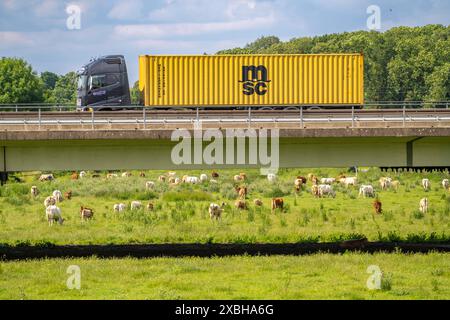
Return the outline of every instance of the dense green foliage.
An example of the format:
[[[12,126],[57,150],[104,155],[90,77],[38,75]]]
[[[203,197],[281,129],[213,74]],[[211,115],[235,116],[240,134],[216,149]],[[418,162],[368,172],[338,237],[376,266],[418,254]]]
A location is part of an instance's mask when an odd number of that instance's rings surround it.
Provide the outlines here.
[[[286,42],[282,42],[276,37],[262,37],[242,48],[221,51],[217,54],[246,54],[255,53],[282,54],[347,53],[363,52],[365,59],[365,99],[369,101],[419,101],[423,100],[436,101],[450,100],[450,27],[439,25],[427,25],[422,27],[396,27],[385,32],[363,31],[349,32],[312,37],[295,38]]]
[[[58,77],[58,78],[52,91],[46,102],[50,103],[69,104],[76,104],[76,86],[77,76],[75,72],[70,72],[65,75]]]
[[[32,68],[25,60],[17,58],[4,58],[0,58],[0,103],[18,103],[41,102],[43,99],[43,88],[44,86],[42,81],[33,70]]]

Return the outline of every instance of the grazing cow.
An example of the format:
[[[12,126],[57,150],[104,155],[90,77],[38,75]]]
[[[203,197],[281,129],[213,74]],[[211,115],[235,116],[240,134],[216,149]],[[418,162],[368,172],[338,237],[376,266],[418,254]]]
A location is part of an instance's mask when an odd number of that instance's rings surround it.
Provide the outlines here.
[[[44,206],[47,207],[53,205],[57,204],[56,203],[56,201],[55,197],[51,196],[48,196],[44,201]]]
[[[334,183],[337,180],[334,178],[323,178],[319,181],[321,181],[321,184],[326,184],[330,185]]]
[[[271,203],[271,207],[272,211],[277,210],[275,209],[280,209],[282,210],[284,206],[284,202],[283,198],[272,198]]]
[[[214,219],[218,220],[221,219],[222,211],[223,213],[223,208],[225,207],[225,203],[221,203],[223,204],[220,206],[214,203],[211,203],[208,209],[208,210],[210,217],[211,220]]]
[[[146,207],[148,209],[146,210],[153,211],[154,209],[154,204],[151,202],[149,202]]]
[[[39,194],[39,190],[38,192],[37,186],[32,186],[31,189],[31,194],[34,198],[35,197]]]
[[[302,176],[297,176],[296,180],[297,179],[300,179],[304,185],[305,184],[307,183],[307,178]]]
[[[319,197],[330,196],[334,198],[335,198],[336,194],[332,187],[330,185],[326,184],[320,184],[322,185],[318,185],[318,189]]]
[[[86,176],[86,172],[85,171],[81,171],[79,174],[79,178],[81,179],[85,177]]]
[[[277,176],[275,174],[269,173],[267,176],[268,181],[271,183],[275,183],[277,180]]]
[[[71,175],[71,180],[78,180],[79,177],[77,172],[73,172]]]
[[[145,173],[144,172],[140,172],[139,177],[146,177]]]
[[[176,176],[176,172],[171,171],[167,173],[168,177],[175,177]]]
[[[373,207],[375,212],[375,214],[381,214],[382,212],[382,203],[377,199],[375,199],[373,203]]]
[[[72,197],[72,191],[70,190],[64,193],[64,198],[68,200],[70,200]]]
[[[125,204],[121,203],[117,204],[114,204],[114,207],[113,208],[115,212],[121,212],[125,210],[126,206]]]
[[[182,182],[180,178],[176,177],[178,178],[175,178],[174,183],[174,185],[178,185]]]
[[[391,185],[393,189],[397,191],[400,185],[400,182],[397,180],[395,180],[391,182]]]
[[[62,225],[64,220],[62,217],[60,208],[59,208],[55,205],[50,205],[46,207],[46,217],[48,222],[50,226],[52,226],[54,221],[56,221],[61,225]]]
[[[442,181],[442,185],[445,190],[447,190],[449,188],[450,184],[449,179],[443,179]]]
[[[43,174],[39,177],[39,181],[43,182],[44,181],[51,181],[55,179],[53,175],[54,174]]]
[[[295,184],[295,188],[296,192],[297,192],[301,191],[303,183],[304,183],[302,179],[298,178],[297,178],[294,183]]]
[[[425,178],[423,179],[422,180],[422,185],[425,191],[427,191],[430,187],[430,183],[429,179]]]
[[[240,200],[240,199],[235,201],[235,206],[237,209],[246,210],[247,208],[247,204],[245,200]]]
[[[357,185],[357,177],[342,177],[338,180],[347,187],[350,185],[355,186]]]
[[[212,178],[216,179],[219,178],[219,174],[217,172],[213,171],[211,174]]]
[[[129,172],[124,172],[120,175],[123,177],[130,177],[133,175]]]
[[[173,185],[173,183],[174,185],[177,178],[173,177],[169,177],[168,179],[168,183]]]
[[[56,200],[56,202],[62,202],[63,200],[63,196],[61,192],[62,191],[56,190],[54,190],[52,194],[53,196]]]
[[[108,173],[106,177],[108,179],[116,178],[119,176],[117,174],[113,173]]]
[[[154,189],[155,185],[156,184],[152,181],[147,181],[145,184],[145,186],[147,190],[151,190]]]
[[[382,190],[385,190],[391,187],[392,183],[392,179],[389,177],[381,177],[379,180],[380,186]]]
[[[200,177],[200,182],[204,182],[208,181],[208,177],[207,174],[201,174]]]
[[[238,194],[239,199],[246,199],[247,194],[248,190],[247,187],[236,187],[235,189]]]
[[[423,214],[424,212],[424,214],[428,212],[428,199],[426,198],[422,198],[419,203],[419,209]]]
[[[262,200],[258,199],[254,199],[254,205],[257,206],[263,206],[263,204]]]
[[[165,182],[166,181],[166,177],[164,175],[160,175],[158,178],[158,181],[161,182]]]
[[[142,206],[141,202],[139,201],[132,201],[130,206],[131,208],[131,210],[137,210],[141,208]]]
[[[80,212],[81,220],[84,221],[88,220],[93,218],[94,212],[92,209],[85,207],[81,206],[80,208]]]
[[[198,184],[199,182],[199,178],[197,177],[184,175],[182,181],[185,183],[194,184]]]
[[[319,186],[317,185],[312,185],[311,190],[311,194],[315,197],[320,197],[320,193]]]
[[[361,196],[361,194],[364,198],[369,197],[375,197],[375,193],[374,189],[372,185],[361,185],[359,191],[359,195],[357,196]]]

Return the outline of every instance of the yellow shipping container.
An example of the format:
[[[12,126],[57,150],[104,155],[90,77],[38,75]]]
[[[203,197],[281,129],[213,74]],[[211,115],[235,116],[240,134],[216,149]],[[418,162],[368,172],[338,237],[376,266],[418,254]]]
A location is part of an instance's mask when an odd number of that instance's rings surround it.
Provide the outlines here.
[[[363,54],[312,54],[308,55],[184,55],[177,56],[167,55],[140,55],[139,60],[139,79],[140,89],[144,96],[144,106],[301,106],[362,105],[364,100],[363,83]]]

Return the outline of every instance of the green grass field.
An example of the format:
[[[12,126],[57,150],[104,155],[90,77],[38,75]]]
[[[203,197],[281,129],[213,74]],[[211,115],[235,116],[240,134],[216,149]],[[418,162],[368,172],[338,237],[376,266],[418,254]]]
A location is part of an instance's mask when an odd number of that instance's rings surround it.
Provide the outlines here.
[[[349,253],[344,255],[321,254],[306,256],[295,256],[203,258],[193,258],[115,259],[62,259],[9,262],[0,262],[0,299],[450,299],[450,255],[437,253],[408,255],[402,254],[367,254]],[[380,290],[369,290],[366,285],[369,275],[367,268],[371,265],[377,265],[383,272]],[[68,289],[66,283],[69,276],[66,269],[71,265],[76,265],[80,267],[81,290]]]
[[[370,240],[388,240],[433,241],[447,238],[450,225],[450,193],[441,186],[442,179],[449,177],[448,173],[435,172],[431,173],[383,173],[376,169],[358,173],[359,184],[373,184],[383,205],[384,214],[374,215],[372,207],[373,199],[358,198],[358,188],[333,185],[337,193],[336,198],[315,199],[309,191],[311,183],[298,196],[294,191],[293,181],[297,175],[307,176],[310,171],[320,177],[335,177],[345,169],[287,169],[279,171],[277,183],[271,184],[256,170],[247,170],[249,194],[248,198],[249,210],[240,211],[233,207],[236,194],[232,178],[239,170],[220,170],[219,184],[181,185],[175,187],[157,181],[158,176],[166,172],[156,171],[146,172],[146,178],[140,178],[135,171],[133,177],[106,180],[104,172],[101,178],[88,178],[72,181],[69,173],[59,173],[53,182],[37,182],[38,174],[23,174],[24,183],[9,183],[0,188],[0,243],[15,244],[26,243],[37,244],[52,243],[56,244],[139,243],[204,242],[228,243],[251,242],[271,242],[332,241],[365,236]],[[46,221],[43,201],[55,189],[73,191],[73,198],[58,204],[65,219],[64,225],[49,227]],[[117,213],[113,212],[113,204],[122,202],[128,205],[133,200],[141,200],[144,205],[149,201],[155,203],[155,211],[142,210]],[[220,204],[222,200],[228,203],[221,221],[210,221],[207,208],[212,201]],[[380,176],[389,176],[402,182],[399,190],[380,191],[378,180]],[[270,198],[282,196],[287,204],[285,211],[272,213],[270,209]],[[79,211],[80,204],[95,210],[95,219],[84,224],[80,220]],[[425,215],[418,211],[419,199],[428,196],[430,210]],[[420,181],[424,176],[431,180],[431,190],[425,193]],[[31,197],[29,188],[36,184],[41,193],[35,200]],[[145,183],[148,179],[156,182],[155,190],[150,192],[145,191]],[[258,197],[265,203],[262,208],[255,207],[252,201]],[[199,175],[200,171],[177,172],[178,176],[186,174]]]

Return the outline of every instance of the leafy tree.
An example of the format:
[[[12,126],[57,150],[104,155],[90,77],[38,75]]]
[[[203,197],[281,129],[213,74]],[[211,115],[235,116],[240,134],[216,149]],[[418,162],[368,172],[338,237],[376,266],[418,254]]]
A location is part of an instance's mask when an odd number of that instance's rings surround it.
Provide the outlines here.
[[[77,74],[74,72],[69,72],[63,76],[59,77],[55,85],[52,95],[49,99],[49,102],[63,104],[75,104],[76,102],[77,85],[76,84],[77,78]]]
[[[43,88],[44,86],[41,80],[33,70],[31,66],[24,60],[19,58],[10,58],[4,57],[0,59],[0,103],[38,103],[43,101]]]
[[[143,99],[142,94],[139,88],[139,81],[136,81],[133,86],[130,90],[131,102],[134,105],[138,105],[143,104]]]
[[[53,72],[45,71],[46,72],[42,72],[40,76],[44,84],[45,89],[48,90],[53,90],[55,87],[56,83],[59,78],[59,76]]]

